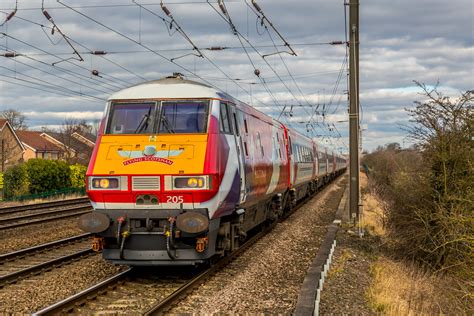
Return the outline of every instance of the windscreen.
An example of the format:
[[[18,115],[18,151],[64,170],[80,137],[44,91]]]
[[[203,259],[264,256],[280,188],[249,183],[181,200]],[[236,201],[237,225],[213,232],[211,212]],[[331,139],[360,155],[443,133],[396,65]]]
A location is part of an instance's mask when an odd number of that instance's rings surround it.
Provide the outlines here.
[[[159,122],[159,133],[205,133],[207,130],[208,102],[196,101],[178,101],[174,102],[163,102],[161,106],[161,110]]]
[[[108,134],[151,134],[196,133],[206,133],[207,129],[209,101],[188,100],[190,101],[175,101],[128,103],[112,103],[109,116],[106,132]]]
[[[151,134],[153,131],[153,120],[156,104],[155,102],[150,102],[148,103],[124,103],[112,104],[109,122],[107,129],[107,134]]]

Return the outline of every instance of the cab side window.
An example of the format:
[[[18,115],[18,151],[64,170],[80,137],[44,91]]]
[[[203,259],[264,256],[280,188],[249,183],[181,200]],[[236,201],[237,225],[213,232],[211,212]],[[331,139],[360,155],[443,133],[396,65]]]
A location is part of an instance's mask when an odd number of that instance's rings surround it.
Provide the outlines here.
[[[221,103],[220,106],[220,131],[223,133],[227,134],[231,134],[232,133],[230,117],[228,113],[227,104],[223,103]]]

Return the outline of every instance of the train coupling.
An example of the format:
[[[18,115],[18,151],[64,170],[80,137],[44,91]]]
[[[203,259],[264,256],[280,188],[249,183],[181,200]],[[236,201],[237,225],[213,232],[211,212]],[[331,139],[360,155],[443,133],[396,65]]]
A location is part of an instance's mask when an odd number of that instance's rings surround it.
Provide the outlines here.
[[[99,252],[103,250],[104,249],[105,241],[103,237],[93,237],[92,240],[92,250],[96,252]]]
[[[204,237],[202,238],[197,238],[195,250],[199,253],[200,253],[204,252],[207,248],[209,240],[208,237]]]

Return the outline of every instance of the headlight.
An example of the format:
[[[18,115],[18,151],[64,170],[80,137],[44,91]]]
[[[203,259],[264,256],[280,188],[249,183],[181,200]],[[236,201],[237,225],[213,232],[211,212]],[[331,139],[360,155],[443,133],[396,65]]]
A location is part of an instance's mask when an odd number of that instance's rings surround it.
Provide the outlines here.
[[[173,177],[173,189],[209,189],[209,180],[208,176],[195,176],[191,177]]]
[[[88,180],[90,180],[90,188],[93,189],[119,189],[120,185],[120,181],[118,177],[92,177]]]

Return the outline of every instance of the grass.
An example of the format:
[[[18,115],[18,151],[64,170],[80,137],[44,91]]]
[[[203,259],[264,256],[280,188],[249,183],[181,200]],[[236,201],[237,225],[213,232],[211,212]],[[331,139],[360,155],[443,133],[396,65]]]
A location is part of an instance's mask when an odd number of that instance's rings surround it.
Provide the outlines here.
[[[435,275],[429,272],[422,271],[419,267],[402,262],[395,261],[381,257],[372,266],[372,271],[373,280],[372,285],[367,292],[367,297],[371,308],[378,313],[385,315],[430,315],[453,314],[457,315],[466,313],[456,301],[454,295],[449,290],[452,285],[450,280]]]
[[[366,297],[369,305],[376,313],[385,315],[465,315],[470,314],[468,305],[472,300],[472,295],[460,299],[459,290],[459,284],[453,279],[427,271],[411,263],[391,259],[389,253],[378,255],[371,267],[372,283],[366,293]],[[389,243],[384,220],[384,208],[386,207],[378,197],[365,190],[363,201],[364,206],[360,225],[371,235],[380,237],[383,243]],[[366,183],[365,176],[361,174],[361,183]],[[469,293],[468,289],[464,290],[463,293]]]
[[[49,197],[50,198],[44,198],[40,199],[40,198],[36,199],[21,201],[10,201],[6,202],[0,200],[0,207],[7,207],[21,205],[37,204],[38,203],[56,201],[68,199],[71,199],[83,197],[85,196],[78,193],[73,193],[75,194],[69,194],[66,196],[62,195]]]

